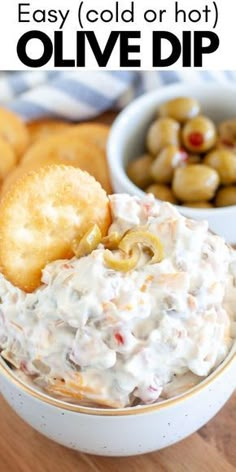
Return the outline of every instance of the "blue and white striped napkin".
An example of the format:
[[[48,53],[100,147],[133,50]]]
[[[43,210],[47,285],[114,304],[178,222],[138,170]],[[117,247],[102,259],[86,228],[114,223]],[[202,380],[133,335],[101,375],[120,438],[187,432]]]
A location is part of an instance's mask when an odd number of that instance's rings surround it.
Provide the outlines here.
[[[0,73],[0,104],[8,107],[20,115],[25,121],[45,117],[55,117],[78,121],[93,118],[108,109],[115,108],[121,108],[126,105],[137,96],[148,91],[156,89],[162,85],[184,81],[190,83],[196,83],[210,81],[221,83],[236,83],[236,71],[202,71],[198,72],[189,69],[182,71],[135,72],[127,71],[100,71],[92,72],[86,71],[70,72],[46,71],[6,72]]]

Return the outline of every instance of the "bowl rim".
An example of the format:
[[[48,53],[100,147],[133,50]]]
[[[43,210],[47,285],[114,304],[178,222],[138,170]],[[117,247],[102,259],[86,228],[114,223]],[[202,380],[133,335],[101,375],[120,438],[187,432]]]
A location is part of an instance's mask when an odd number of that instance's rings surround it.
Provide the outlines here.
[[[25,382],[17,376],[0,355],[0,375],[4,377],[20,389],[37,400],[60,409],[71,412],[95,416],[105,416],[112,417],[131,416],[155,412],[182,402],[197,394],[208,387],[236,362],[236,341],[234,341],[231,349],[226,357],[218,367],[208,376],[193,387],[184,393],[158,403],[140,406],[114,409],[97,408],[87,407],[71,403],[55,398],[44,393]],[[181,84],[174,84],[161,87],[154,91],[147,93],[136,99],[122,111],[116,119],[112,127],[108,141],[108,161],[111,166],[111,156],[114,156],[114,142],[120,141],[120,132],[124,128],[127,121],[127,117],[131,112],[134,113],[142,104],[153,103],[153,99],[160,95],[163,90],[178,90],[182,91],[183,84],[187,90],[185,82]],[[123,166],[116,161],[114,167],[114,159],[112,165],[113,172],[118,170],[118,175],[136,194],[145,195],[143,191],[133,184],[126,174]],[[178,210],[183,208],[185,212],[187,209],[193,214],[201,211],[207,218],[207,213],[216,213],[221,214],[228,211],[230,213],[236,209],[236,205],[222,208],[204,209],[199,209],[184,207],[178,205],[174,205]],[[214,84],[196,83],[202,88],[206,90],[218,90],[224,88],[235,90],[232,84]]]
[[[121,142],[122,136],[127,127],[127,123],[130,119],[130,115],[134,115],[143,106],[147,109],[152,106],[155,101],[162,96],[163,91],[170,93],[176,91],[176,96],[190,96],[189,88],[192,88],[194,84],[184,82],[168,85],[164,85],[153,91],[145,93],[140,97],[136,98],[121,111],[113,123],[110,132],[107,145],[108,162],[111,172],[112,178],[114,178],[114,174],[120,183],[121,180],[126,187],[128,192],[140,196],[144,196],[146,193],[132,182],[127,175],[125,171],[125,168],[118,159],[114,159],[114,155],[120,154],[119,147],[119,143]],[[207,208],[191,208],[184,206],[172,204],[179,212],[184,211],[187,216],[196,215],[201,213],[203,218],[207,218],[210,215],[220,216],[220,215],[228,213],[231,215],[236,209],[236,205],[224,207],[205,209]],[[200,88],[206,92],[217,92],[228,91],[230,90],[235,93],[236,89],[232,84],[224,83],[205,83],[195,82],[195,86]],[[156,199],[158,202],[162,202],[160,200]]]
[[[236,341],[233,341],[233,344],[227,356],[215,370],[207,377],[192,388],[181,394],[166,400],[153,404],[115,409],[95,408],[82,406],[77,404],[73,404],[50,396],[40,391],[16,376],[13,371],[6,363],[0,354],[0,376],[4,377],[25,393],[33,397],[37,400],[57,408],[71,412],[95,416],[107,416],[112,417],[131,416],[156,412],[175,405],[184,401],[196,395],[209,386],[215,381],[236,362]]]

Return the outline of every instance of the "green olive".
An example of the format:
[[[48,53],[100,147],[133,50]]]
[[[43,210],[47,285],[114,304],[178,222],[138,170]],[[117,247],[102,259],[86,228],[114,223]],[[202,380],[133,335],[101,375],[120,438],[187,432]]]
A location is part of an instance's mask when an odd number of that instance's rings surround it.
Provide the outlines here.
[[[159,109],[159,116],[164,117],[168,117],[172,118],[181,123],[184,123],[190,119],[196,117],[200,112],[200,104],[194,99],[187,97],[180,97],[171,100],[162,104]]]
[[[174,173],[174,169],[180,165],[183,165],[187,159],[187,155],[184,151],[177,147],[173,145],[168,145],[159,153],[157,157],[153,162],[150,170],[152,179],[158,183],[171,183]]]
[[[146,187],[151,184],[152,180],[150,176],[150,167],[153,160],[151,156],[147,154],[140,156],[137,160],[130,162],[127,167],[127,174],[130,179],[134,184],[140,188],[144,189]]]
[[[199,201],[195,202],[185,202],[181,205],[192,208],[201,208],[205,209],[209,208],[213,208],[213,205],[210,203],[206,201]]]
[[[182,140],[184,145],[188,150],[193,152],[202,153],[206,152],[212,148],[216,143],[217,136],[216,135],[216,128],[214,124],[211,120],[206,117],[202,116],[198,116],[190,120],[186,123],[182,131]]]
[[[219,149],[213,151],[207,155],[204,159],[204,163],[210,167],[214,168],[218,173],[220,177],[220,180],[223,185],[228,185],[236,183],[236,155],[232,152],[228,150],[224,149]]]
[[[154,185],[150,185],[146,190],[147,193],[151,193],[155,196],[154,197],[160,200],[169,202],[174,204],[178,202],[177,201],[172,191],[168,186],[159,184],[152,184]]]
[[[198,164],[202,162],[202,160],[201,155],[195,154],[189,154],[186,162],[187,165],[196,164]]]
[[[217,207],[231,206],[236,205],[236,186],[229,186],[231,187],[222,188],[217,192],[216,196],[215,203]]]
[[[218,173],[213,169],[204,165],[191,165],[181,168],[176,169],[175,172],[173,182],[173,191],[176,197],[180,200],[184,202],[189,202],[206,201],[211,200],[214,196],[219,184],[220,179]]]
[[[165,147],[169,145],[179,146],[180,142],[180,124],[176,121],[170,118],[160,118],[154,122],[151,126],[148,131],[147,137],[147,141],[146,145],[147,145],[148,152],[155,156]]]
[[[225,150],[229,150],[230,151],[236,155],[236,143],[235,141],[235,145],[228,145],[227,146],[226,141],[222,140],[219,138],[218,139],[216,145],[214,148],[216,151],[216,149],[223,150],[221,149]]]
[[[229,120],[222,122],[219,126],[219,138],[220,144],[232,150],[236,150],[236,118],[234,119]]]

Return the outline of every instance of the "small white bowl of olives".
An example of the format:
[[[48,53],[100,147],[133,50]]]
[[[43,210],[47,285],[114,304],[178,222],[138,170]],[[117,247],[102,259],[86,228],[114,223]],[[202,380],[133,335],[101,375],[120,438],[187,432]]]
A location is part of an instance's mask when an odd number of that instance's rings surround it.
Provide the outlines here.
[[[114,191],[143,196],[144,192],[153,194],[159,200],[168,201],[177,206],[180,212],[186,216],[197,219],[207,219],[212,230],[221,235],[230,243],[236,244],[236,85],[198,84],[189,85],[185,83],[161,88],[136,100],[119,115],[112,128],[108,145],[108,157]]]

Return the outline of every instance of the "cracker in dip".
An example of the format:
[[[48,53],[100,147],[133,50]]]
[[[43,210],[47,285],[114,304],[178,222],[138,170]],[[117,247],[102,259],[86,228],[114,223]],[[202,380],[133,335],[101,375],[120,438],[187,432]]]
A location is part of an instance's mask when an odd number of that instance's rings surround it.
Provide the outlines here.
[[[45,266],[42,277],[42,285],[30,295],[11,285],[2,275],[0,279],[1,310],[0,315],[0,343],[1,355],[17,369],[30,377],[37,386],[70,401],[117,408],[141,404],[149,404],[181,393],[207,376],[223,361],[230,349],[235,335],[236,261],[235,252],[225,244],[224,240],[208,231],[208,224],[187,219],[168,203],[158,204],[151,195],[141,199],[125,195],[111,195],[110,200],[112,222],[108,234],[126,235],[129,231],[141,229],[158,238],[163,248],[163,257],[159,262],[151,263],[148,251],[143,251],[136,266],[128,272],[109,267],[104,259],[105,247],[101,244],[90,254],[84,257],[57,261]],[[112,250],[115,256],[118,251]]]

